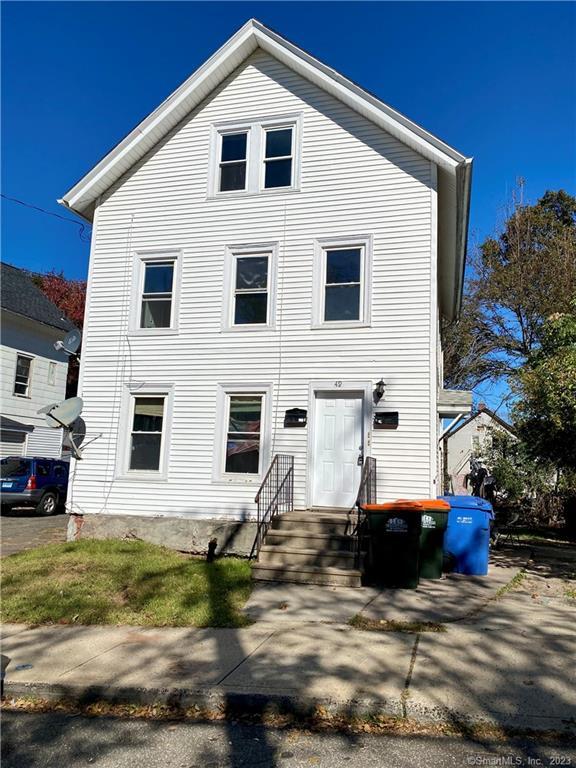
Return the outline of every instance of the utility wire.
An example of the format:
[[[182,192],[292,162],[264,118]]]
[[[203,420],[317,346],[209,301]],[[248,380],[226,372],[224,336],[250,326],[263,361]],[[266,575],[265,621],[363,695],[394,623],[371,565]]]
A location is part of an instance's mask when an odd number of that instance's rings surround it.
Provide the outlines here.
[[[40,207],[9,196],[0,192],[0,196],[4,199],[45,214],[73,224],[79,228],[79,237],[84,242],[90,242],[90,236],[87,230],[89,225],[87,225],[75,220],[47,210]]]

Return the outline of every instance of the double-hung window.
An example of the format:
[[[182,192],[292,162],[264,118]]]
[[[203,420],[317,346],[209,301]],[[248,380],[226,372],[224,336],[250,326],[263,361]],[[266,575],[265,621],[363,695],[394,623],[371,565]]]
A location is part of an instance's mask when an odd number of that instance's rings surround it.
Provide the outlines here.
[[[269,255],[244,255],[236,258],[236,279],[234,301],[234,325],[257,324],[266,324],[268,312],[268,279]]]
[[[27,356],[18,354],[17,356],[14,386],[13,394],[22,397],[29,397],[31,377],[32,358]]]
[[[369,323],[370,275],[371,256],[370,251],[371,240],[367,236],[356,240],[336,239],[332,241],[319,241],[316,246],[316,273],[315,277],[316,293],[314,305],[314,326],[344,325],[365,325]]]
[[[293,150],[294,130],[293,126],[284,128],[271,128],[265,130],[264,173],[264,189],[286,187],[291,187],[293,170]]]
[[[231,246],[227,248],[226,262],[225,305],[224,330],[257,329],[266,329],[274,326],[275,303],[276,264],[277,243],[251,245]]]
[[[228,424],[226,436],[225,463],[225,474],[259,475],[261,467],[261,434],[263,394],[229,394],[227,398],[228,402],[227,414],[228,418]]]
[[[218,385],[216,406],[217,416],[213,478],[215,482],[250,483],[259,482],[263,474],[267,470],[270,458],[271,398],[272,387],[270,383],[251,383],[253,384]]]
[[[219,191],[223,192],[232,191],[243,191],[246,187],[247,167],[248,131],[236,133],[225,133],[221,135],[221,151],[219,173]]]
[[[150,396],[146,395],[132,397],[132,415],[130,439],[130,448],[128,468],[131,471],[150,471],[157,472],[161,469],[162,447],[165,417],[165,408],[166,396]]]
[[[150,253],[136,253],[134,265],[134,276],[130,328],[133,333],[147,334],[152,333],[172,333],[178,330],[178,297],[180,280],[181,252],[173,250]]]
[[[173,302],[174,260],[166,261],[150,261],[144,263],[144,283],[143,288],[140,324],[140,328],[171,328],[172,308]]]
[[[296,115],[283,118],[252,120],[231,125],[227,124],[214,127],[213,152],[215,156],[211,171],[210,196],[264,193],[270,191],[295,190],[299,188],[299,163],[300,117]]]

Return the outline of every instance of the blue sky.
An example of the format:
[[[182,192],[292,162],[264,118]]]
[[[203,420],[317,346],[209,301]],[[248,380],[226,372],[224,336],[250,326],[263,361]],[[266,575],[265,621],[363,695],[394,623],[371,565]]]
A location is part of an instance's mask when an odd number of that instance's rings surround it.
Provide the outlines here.
[[[576,192],[576,5],[565,2],[458,3],[234,2],[193,3],[119,2],[2,2],[2,35],[3,193],[69,217],[55,201],[250,17],[255,17],[360,84],[461,151],[475,157],[470,236],[476,242],[493,232],[517,176],[526,178],[526,198],[534,200],[549,188]],[[69,278],[86,276],[89,246],[79,238],[77,227],[3,200],[2,259],[34,270],[62,269]]]

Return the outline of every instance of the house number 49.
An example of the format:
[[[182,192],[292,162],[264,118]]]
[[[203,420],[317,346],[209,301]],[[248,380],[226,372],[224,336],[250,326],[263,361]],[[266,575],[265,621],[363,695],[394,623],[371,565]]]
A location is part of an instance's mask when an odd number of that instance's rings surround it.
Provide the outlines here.
[[[337,388],[343,387],[342,386],[342,381],[338,380],[334,382],[334,386]]]

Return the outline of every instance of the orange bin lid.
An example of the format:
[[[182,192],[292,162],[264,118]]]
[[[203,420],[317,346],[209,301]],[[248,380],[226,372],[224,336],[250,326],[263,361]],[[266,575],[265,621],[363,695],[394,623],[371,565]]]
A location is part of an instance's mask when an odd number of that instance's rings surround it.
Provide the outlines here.
[[[415,500],[410,503],[417,503],[422,510],[435,511],[450,511],[450,505],[447,501],[440,499],[424,499],[422,500]],[[410,501],[401,499],[397,501],[403,503]]]
[[[414,500],[400,499],[393,502],[378,504],[369,504],[363,505],[363,509],[370,511],[413,511],[417,512],[428,511],[450,511],[450,504],[444,500],[436,499]]]
[[[406,500],[397,500],[399,501],[377,504],[368,504],[363,506],[363,509],[371,511],[411,511],[420,512],[424,509],[418,501]]]

